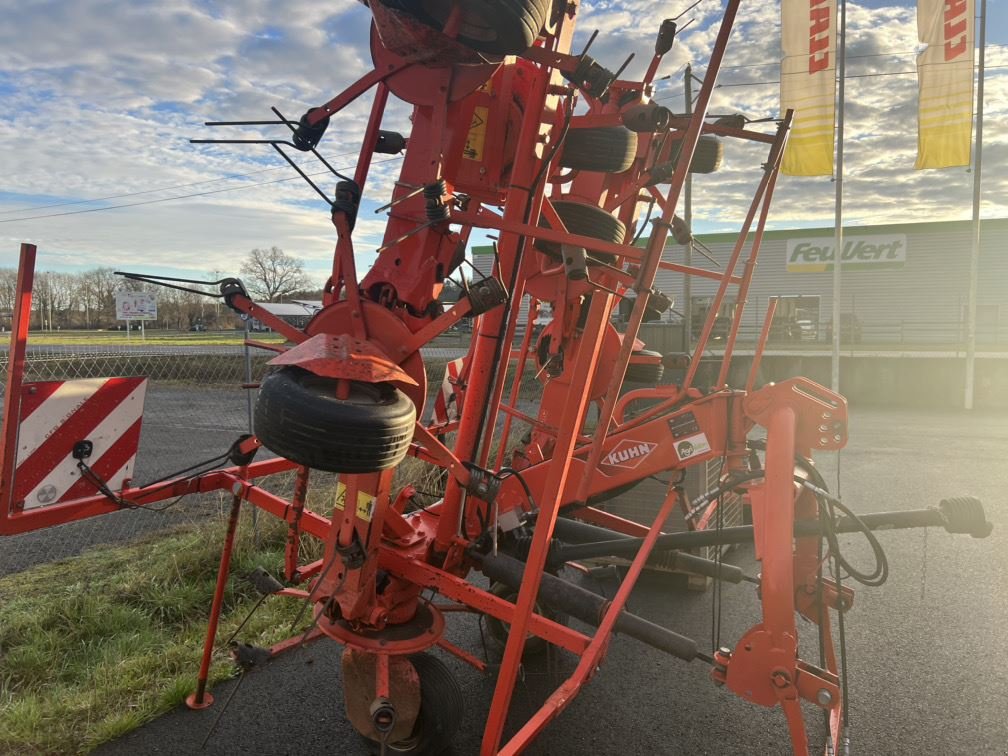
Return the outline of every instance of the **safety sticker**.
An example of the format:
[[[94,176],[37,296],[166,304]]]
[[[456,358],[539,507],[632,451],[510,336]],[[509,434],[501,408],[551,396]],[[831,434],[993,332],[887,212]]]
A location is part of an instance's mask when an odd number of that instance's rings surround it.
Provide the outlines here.
[[[468,132],[463,153],[464,157],[477,161],[482,161],[484,153],[489,109],[483,106],[474,107],[470,128]]]
[[[674,448],[677,456],[680,461],[684,461],[689,458],[706,453],[712,450],[705,433],[699,433],[697,434],[674,442]]]
[[[357,499],[356,516],[360,519],[370,522],[373,514],[375,500],[374,496],[366,492],[358,491]],[[335,510],[344,511],[344,507],[346,492],[346,488],[344,484],[338,482],[335,503]]]

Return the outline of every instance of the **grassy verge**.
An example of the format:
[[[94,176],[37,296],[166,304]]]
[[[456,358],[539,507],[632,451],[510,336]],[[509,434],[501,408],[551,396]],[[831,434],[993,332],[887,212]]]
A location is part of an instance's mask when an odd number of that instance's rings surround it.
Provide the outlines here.
[[[222,523],[185,529],[125,547],[109,548],[0,579],[0,753],[82,754],[180,704],[194,686],[223,537]],[[282,530],[262,531],[258,548],[243,523],[238,539],[217,644],[229,637],[259,597],[248,583],[238,577],[261,565],[275,574],[283,552]],[[300,603],[273,596],[266,600],[242,631],[239,640],[265,647],[285,637]],[[235,669],[223,651],[218,653],[211,671],[211,683],[230,677]]]
[[[135,347],[148,346],[198,346],[239,345],[243,343],[246,336],[245,330],[235,330],[200,332],[166,331],[148,329],[142,339],[140,332],[131,332],[128,337],[125,331],[32,331],[29,335],[29,345],[70,345],[131,346]],[[276,332],[252,332],[249,337],[259,341],[278,343],[283,343],[286,339]]]

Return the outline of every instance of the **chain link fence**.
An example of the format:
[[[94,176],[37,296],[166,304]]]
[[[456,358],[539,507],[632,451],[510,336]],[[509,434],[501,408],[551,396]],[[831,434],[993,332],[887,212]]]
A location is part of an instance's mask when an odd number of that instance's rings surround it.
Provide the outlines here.
[[[264,376],[274,353],[246,346],[231,335],[231,343],[207,343],[206,334],[188,340],[183,333],[176,343],[102,343],[95,340],[31,334],[25,372],[25,382],[132,376],[148,378],[140,443],[133,479],[136,486],[157,482],[224,454],[240,435],[251,432],[257,382]],[[62,559],[94,547],[127,543],[137,538],[226,517],[230,502],[229,492],[217,491],[138,509],[130,509],[3,539],[0,551],[0,576]],[[422,350],[428,377],[428,398],[423,418],[429,422],[449,362],[465,355],[470,334],[443,337]],[[417,488],[421,506],[434,502],[443,494],[446,477],[443,469],[409,458],[397,470],[396,485],[411,483]],[[606,503],[610,510],[649,524],[665,495],[655,481],[647,481],[633,491]],[[312,470],[308,509],[328,515],[332,511],[337,476]],[[542,391],[534,361],[526,365],[517,396],[517,411],[535,417]],[[294,486],[294,472],[273,476],[262,484],[280,496],[291,497]],[[512,421],[507,448],[515,448],[532,427],[517,417]],[[0,377],[6,380],[8,353],[0,352]],[[509,370],[504,397],[508,402],[515,373]],[[505,421],[502,412],[497,421],[498,432]],[[272,456],[264,448],[256,459]],[[496,447],[491,450],[491,466],[497,455]],[[706,469],[697,478],[707,478]],[[595,413],[589,413],[589,426]]]
[[[107,339],[33,332],[29,339],[24,381],[55,381],[137,375],[147,378],[143,423],[133,479],[136,486],[159,481],[225,453],[240,435],[251,432],[256,387],[274,353],[245,346],[232,334],[188,336],[182,333],[171,345],[153,335],[147,343],[133,336],[133,343],[123,344],[121,335]],[[220,491],[189,496],[158,512],[165,504],[126,510],[6,538],[0,542],[0,576],[62,559],[96,546],[125,543],[140,537],[225,516],[231,499],[227,492]],[[428,373],[428,399],[425,417],[429,417],[448,362],[464,355],[468,345],[468,334],[465,339],[454,337],[422,350]],[[421,469],[405,469],[399,477],[432,494],[444,488],[437,469],[425,464]],[[331,510],[335,476],[313,471],[311,508]],[[273,476],[265,485],[280,495],[292,495],[294,473]],[[10,354],[0,351],[0,398],[5,391]],[[539,393],[527,376],[521,399],[527,406]],[[269,450],[262,450],[256,459],[271,457]]]

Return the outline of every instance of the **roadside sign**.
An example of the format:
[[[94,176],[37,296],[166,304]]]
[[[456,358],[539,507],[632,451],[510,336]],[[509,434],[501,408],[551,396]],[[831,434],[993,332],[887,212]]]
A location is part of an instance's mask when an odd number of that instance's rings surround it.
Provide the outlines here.
[[[138,292],[120,291],[115,293],[116,315],[116,320],[157,320],[157,302],[155,294],[147,292]]]

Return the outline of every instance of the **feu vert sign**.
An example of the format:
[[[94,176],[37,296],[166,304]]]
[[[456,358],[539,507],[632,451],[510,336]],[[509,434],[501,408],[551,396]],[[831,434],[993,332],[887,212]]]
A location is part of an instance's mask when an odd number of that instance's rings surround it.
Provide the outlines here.
[[[845,236],[843,253],[841,258],[843,270],[857,270],[893,268],[902,268],[906,260],[907,243],[905,235],[900,234],[886,235],[858,236]],[[788,239],[787,244],[786,270],[790,272],[819,272],[832,270],[835,257],[835,240],[831,237]]]

